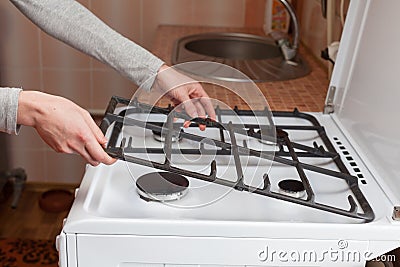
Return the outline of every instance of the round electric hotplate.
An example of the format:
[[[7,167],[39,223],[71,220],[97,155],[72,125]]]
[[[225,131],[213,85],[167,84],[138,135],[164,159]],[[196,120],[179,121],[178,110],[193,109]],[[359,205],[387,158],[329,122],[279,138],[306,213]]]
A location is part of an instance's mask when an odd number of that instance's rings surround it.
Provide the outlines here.
[[[136,182],[136,185],[139,196],[143,199],[149,201],[156,201],[161,202],[177,200],[182,198],[186,194],[189,184],[188,179],[181,175],[169,172],[152,172],[144,175],[138,178]]]

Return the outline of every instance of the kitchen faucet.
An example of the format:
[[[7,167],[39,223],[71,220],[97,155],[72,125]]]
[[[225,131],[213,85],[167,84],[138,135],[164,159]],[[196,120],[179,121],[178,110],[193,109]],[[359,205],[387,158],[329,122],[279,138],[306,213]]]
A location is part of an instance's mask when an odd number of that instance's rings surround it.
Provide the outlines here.
[[[292,43],[290,43],[289,39],[280,32],[273,32],[270,34],[272,38],[274,38],[280,47],[285,60],[290,61],[295,57],[297,52],[299,40],[299,25],[297,17],[293,8],[291,4],[286,0],[279,0],[284,6],[288,12],[290,16],[293,28],[293,38]]]

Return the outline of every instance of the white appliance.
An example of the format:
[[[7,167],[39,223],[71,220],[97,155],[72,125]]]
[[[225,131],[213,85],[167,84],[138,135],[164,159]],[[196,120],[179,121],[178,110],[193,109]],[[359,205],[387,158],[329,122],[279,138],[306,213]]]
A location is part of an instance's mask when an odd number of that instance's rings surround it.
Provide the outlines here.
[[[81,186],[77,191],[76,198],[56,243],[59,253],[61,267],[112,266],[126,267],[147,266],[334,266],[364,266],[366,260],[370,260],[400,246],[400,163],[400,122],[396,111],[400,97],[400,50],[395,48],[400,41],[400,32],[396,29],[400,22],[400,2],[396,0],[386,1],[368,0],[351,2],[343,35],[326,102],[325,112],[309,114],[315,117],[324,128],[331,143],[351,176],[357,178],[357,188],[353,192],[344,179],[336,179],[312,172],[309,165],[331,170],[336,173],[338,168],[331,159],[312,157],[302,157],[300,167],[307,176],[315,194],[312,207],[304,196],[273,197],[232,189],[226,186],[188,177],[191,186],[181,199],[169,202],[146,201],[140,197],[134,180],[147,173],[156,171],[153,167],[121,161],[109,166],[87,167]],[[285,127],[293,142],[318,149],[313,143],[323,146],[322,155],[326,152],[327,146],[319,135]],[[278,192],[277,183],[281,179],[294,177],[293,166],[289,167],[274,162],[268,174],[270,182],[269,192]],[[249,160],[241,171],[245,177],[252,176],[250,183],[257,184],[266,183],[262,163]],[[203,159],[189,158],[193,163],[176,165],[205,175],[213,169],[208,158]],[[297,117],[289,118],[277,116],[274,120],[277,126],[291,125],[313,127],[309,120]],[[163,148],[149,130],[135,145],[140,148]],[[227,167],[229,163],[217,165],[217,176],[235,177],[239,169]],[[250,140],[238,150],[257,149],[271,145]],[[218,131],[209,129],[199,135],[217,139]],[[146,160],[161,161],[166,157],[162,154],[150,154]],[[190,141],[182,140],[180,148],[190,148]],[[241,157],[226,156],[230,161],[245,160]],[[246,137],[238,137],[237,144],[241,144]],[[189,134],[196,128],[188,128]],[[359,189],[361,194],[353,193]],[[151,118],[157,120],[157,114]],[[365,197],[367,204],[361,201]],[[370,207],[373,213],[367,212]]]

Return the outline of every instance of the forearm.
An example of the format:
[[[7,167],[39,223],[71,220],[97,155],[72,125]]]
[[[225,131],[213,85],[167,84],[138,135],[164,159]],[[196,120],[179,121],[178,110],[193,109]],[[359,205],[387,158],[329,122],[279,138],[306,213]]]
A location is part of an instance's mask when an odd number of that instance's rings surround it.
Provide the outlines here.
[[[113,68],[140,86],[142,85],[149,90],[152,84],[152,80],[148,80],[154,78],[158,70],[163,63],[160,59],[115,31],[108,26],[87,9],[74,0],[10,0],[17,8],[44,31],[56,38],[85,53],[90,55]]]
[[[5,132],[11,134],[17,134],[18,130],[17,122],[18,102],[19,95],[22,89],[16,88],[0,88],[0,131]]]

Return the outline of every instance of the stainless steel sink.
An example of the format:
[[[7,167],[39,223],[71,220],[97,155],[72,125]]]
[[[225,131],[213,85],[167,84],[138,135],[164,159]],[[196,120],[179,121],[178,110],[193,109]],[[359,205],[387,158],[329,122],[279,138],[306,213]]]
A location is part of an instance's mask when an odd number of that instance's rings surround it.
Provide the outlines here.
[[[195,61],[209,61],[221,63],[231,66],[239,70],[245,74],[252,80],[258,82],[287,80],[301,77],[307,75],[310,71],[308,66],[298,53],[292,60],[286,60],[282,53],[281,47],[271,38],[254,35],[238,33],[206,33],[204,34],[192,35],[181,38],[175,44],[173,52],[172,61],[174,65],[181,63]],[[185,71],[195,72],[193,69],[184,69],[186,65],[184,63],[181,67],[177,66]],[[205,71],[200,73],[193,73],[199,75],[204,75]],[[218,77],[222,79],[227,79],[230,77]]]
[[[208,33],[207,38],[199,38],[196,40],[191,40],[185,44],[185,49],[192,52],[203,55],[213,57],[237,60],[249,60],[266,59],[278,57],[281,55],[280,49],[276,45],[263,38],[259,38],[256,36],[243,36],[220,34],[217,36],[210,36]]]

